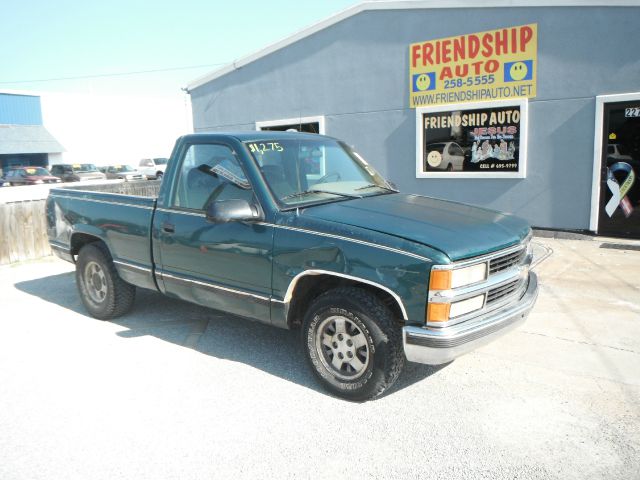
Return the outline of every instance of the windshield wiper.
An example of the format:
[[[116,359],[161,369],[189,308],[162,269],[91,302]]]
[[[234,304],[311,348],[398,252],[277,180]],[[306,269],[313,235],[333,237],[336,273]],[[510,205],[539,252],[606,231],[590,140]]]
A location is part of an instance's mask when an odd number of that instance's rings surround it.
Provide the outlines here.
[[[281,198],[281,200],[286,200],[306,196],[309,194],[320,193],[326,193],[338,196],[349,198],[362,198],[362,196],[358,195],[330,191],[318,189],[310,189],[301,192],[297,192],[293,193]]]
[[[398,192],[398,190],[389,187],[376,184],[369,184],[353,189],[356,191],[362,190],[375,187],[383,189],[392,192]]]

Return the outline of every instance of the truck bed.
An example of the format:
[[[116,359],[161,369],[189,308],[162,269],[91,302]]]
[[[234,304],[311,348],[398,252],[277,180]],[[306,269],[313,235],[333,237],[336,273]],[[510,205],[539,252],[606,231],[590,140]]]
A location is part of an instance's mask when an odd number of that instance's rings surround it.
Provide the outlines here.
[[[85,186],[78,188],[71,187],[52,189],[47,202],[47,214],[53,221],[48,221],[50,243],[58,252],[69,256],[69,260],[73,261],[73,256],[77,254],[73,239],[88,235],[103,239],[114,256],[113,260],[119,273],[124,280],[136,285],[147,288],[156,288],[153,276],[153,262],[151,250],[151,227],[156,200],[156,196],[143,196],[144,193],[157,192],[160,182],[153,182],[156,184],[137,191],[138,195],[96,191],[105,187],[131,189],[121,184],[90,186],[97,190],[91,191]]]

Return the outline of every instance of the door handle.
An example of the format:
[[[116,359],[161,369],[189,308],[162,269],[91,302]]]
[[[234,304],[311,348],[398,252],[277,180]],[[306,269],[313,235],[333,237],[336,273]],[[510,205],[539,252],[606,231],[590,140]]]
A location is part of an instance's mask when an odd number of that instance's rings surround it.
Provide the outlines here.
[[[162,224],[162,228],[164,232],[169,233],[175,233],[175,227],[174,225],[167,222],[165,222]]]

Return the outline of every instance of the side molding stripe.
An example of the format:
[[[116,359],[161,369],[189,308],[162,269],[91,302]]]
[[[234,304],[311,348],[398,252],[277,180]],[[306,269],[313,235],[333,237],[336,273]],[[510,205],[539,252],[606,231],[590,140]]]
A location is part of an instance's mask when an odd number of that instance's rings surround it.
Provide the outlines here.
[[[296,231],[309,234],[327,237],[359,244],[400,254],[421,260],[428,262],[433,262],[430,258],[395,248],[364,241],[338,235],[300,228],[268,223],[262,223],[256,223],[258,224],[287,230]]]

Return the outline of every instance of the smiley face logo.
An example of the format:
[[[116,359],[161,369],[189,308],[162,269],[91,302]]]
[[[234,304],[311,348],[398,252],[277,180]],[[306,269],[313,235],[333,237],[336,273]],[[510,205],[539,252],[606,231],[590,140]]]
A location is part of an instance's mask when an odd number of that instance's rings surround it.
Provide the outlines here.
[[[433,150],[428,153],[427,158],[427,162],[430,167],[435,168],[439,166],[441,164],[442,160],[442,155],[437,150]]]
[[[416,79],[415,84],[416,82],[416,86],[419,91],[423,91],[429,89],[430,83],[431,83],[430,78],[427,74],[420,74]]]
[[[510,77],[515,81],[521,81],[527,76],[528,72],[528,67],[525,62],[519,61],[521,62],[514,62],[511,66],[509,72]]]

